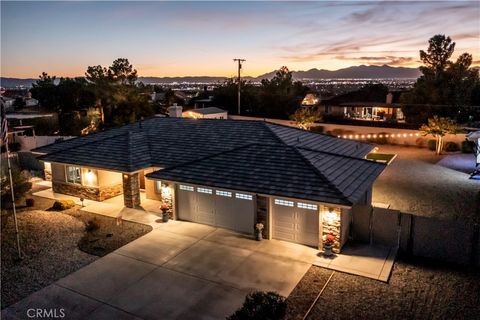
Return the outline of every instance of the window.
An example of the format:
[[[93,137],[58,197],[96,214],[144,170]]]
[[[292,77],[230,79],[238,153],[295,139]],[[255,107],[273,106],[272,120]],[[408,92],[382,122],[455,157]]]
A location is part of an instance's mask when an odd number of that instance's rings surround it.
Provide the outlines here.
[[[81,171],[80,167],[72,166],[67,166],[66,169],[66,178],[67,182],[77,184],[81,184]]]
[[[236,193],[236,198],[241,199],[247,200],[251,200],[253,199],[252,195],[239,193]]]
[[[280,199],[275,199],[274,202],[277,205],[292,207],[294,206],[294,202],[293,201],[289,201]]]
[[[304,203],[298,202],[297,205],[298,208],[300,208],[312,210],[317,210],[318,208],[318,206],[313,204]]]
[[[216,195],[227,197],[232,197],[232,193],[227,191],[216,190]]]
[[[212,189],[197,187],[197,192],[201,193],[212,194]]]
[[[179,188],[181,190],[190,191],[194,191],[194,188],[192,186],[184,185],[180,185]]]

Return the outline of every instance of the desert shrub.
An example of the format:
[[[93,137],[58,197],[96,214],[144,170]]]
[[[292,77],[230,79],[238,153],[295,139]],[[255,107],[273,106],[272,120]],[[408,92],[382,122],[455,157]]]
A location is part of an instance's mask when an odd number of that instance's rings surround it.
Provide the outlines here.
[[[428,149],[434,151],[436,151],[436,140],[432,139],[430,139],[429,141],[428,139],[427,145]]]
[[[27,207],[33,207],[35,203],[34,199],[32,198],[27,198],[25,201]]]
[[[94,231],[100,228],[100,226],[96,218],[94,218],[88,221],[87,222],[85,227],[85,231],[90,232]]]
[[[461,146],[461,152],[464,153],[474,153],[475,143],[467,140],[464,141],[462,141]]]
[[[52,208],[52,210],[57,211],[61,211],[72,208],[75,206],[75,202],[72,200],[56,200],[53,205]]]
[[[455,152],[460,150],[460,149],[457,143],[450,141],[446,143],[444,147],[444,150],[448,152]]]
[[[229,320],[236,320],[259,319],[271,320],[282,319],[284,318],[286,311],[286,305],[285,298],[274,292],[262,292],[256,291],[247,295],[242,307],[238,309],[235,313],[227,318]]]

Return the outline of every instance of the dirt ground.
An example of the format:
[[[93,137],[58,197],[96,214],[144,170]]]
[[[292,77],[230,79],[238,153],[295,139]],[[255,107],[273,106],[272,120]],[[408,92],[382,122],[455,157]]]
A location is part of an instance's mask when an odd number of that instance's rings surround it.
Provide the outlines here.
[[[478,319],[480,312],[480,270],[467,269],[444,264],[400,258],[395,264],[390,279],[388,283],[362,277],[339,272],[335,273],[309,315],[307,319],[437,319]],[[288,298],[287,319],[302,319],[332,272],[323,268],[312,266]]]
[[[376,181],[373,188],[373,202],[389,203],[391,208],[407,213],[444,219],[460,219],[469,222],[480,223],[480,181],[468,179],[469,175],[459,170],[455,170],[436,164],[441,160],[448,160],[441,163],[452,163],[456,157],[464,162],[469,156],[459,154],[453,157],[437,156],[431,151],[424,148],[381,145],[378,151],[382,153],[394,153],[398,156],[385,170]],[[473,167],[474,161],[474,156],[470,154]]]
[[[23,207],[24,200],[19,201],[19,209],[17,214],[21,246],[24,256],[23,260],[18,260],[13,216],[2,217],[1,244],[1,309],[15,302],[94,261],[100,256],[107,254],[145,234],[152,230],[151,226],[125,221],[117,225],[117,220],[109,217],[88,213],[78,212],[79,206],[60,212],[47,210],[52,207],[53,200],[30,195],[26,197],[35,199],[35,206],[31,208]],[[98,228],[91,231],[86,231],[86,223],[93,220]]]

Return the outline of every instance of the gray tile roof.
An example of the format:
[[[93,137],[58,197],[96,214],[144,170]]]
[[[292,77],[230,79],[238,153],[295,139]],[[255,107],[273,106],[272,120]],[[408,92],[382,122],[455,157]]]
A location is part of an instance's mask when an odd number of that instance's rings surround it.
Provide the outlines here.
[[[215,107],[207,107],[205,108],[200,108],[188,110],[185,111],[191,111],[200,114],[206,115],[220,113],[224,113],[228,111]],[[199,101],[198,99],[197,102]]]
[[[150,173],[147,177],[163,180],[182,182],[243,191],[296,198],[345,205],[350,205],[358,201],[386,166],[371,161],[337,155],[278,144],[252,144],[199,160]]]
[[[173,118],[165,118],[155,117],[141,122],[61,142],[38,148],[32,151],[44,154],[40,159],[45,161],[80,165],[124,172],[131,172],[150,167],[165,168],[149,176],[157,178],[170,174],[170,180],[182,181],[194,178],[197,184],[227,183],[223,187],[261,193],[287,196],[333,203],[351,204],[355,202],[373,182],[385,166],[361,159],[372,150],[373,145],[304,131],[299,129],[258,121]]]

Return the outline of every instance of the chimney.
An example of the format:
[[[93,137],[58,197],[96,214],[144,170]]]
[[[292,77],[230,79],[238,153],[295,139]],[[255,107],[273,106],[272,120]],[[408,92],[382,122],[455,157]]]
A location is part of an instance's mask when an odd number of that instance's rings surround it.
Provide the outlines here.
[[[392,104],[393,99],[393,95],[392,93],[388,93],[386,96],[386,104]]]
[[[182,106],[177,106],[176,102],[175,104],[167,109],[168,111],[169,117],[176,118],[181,118],[182,116]]]

